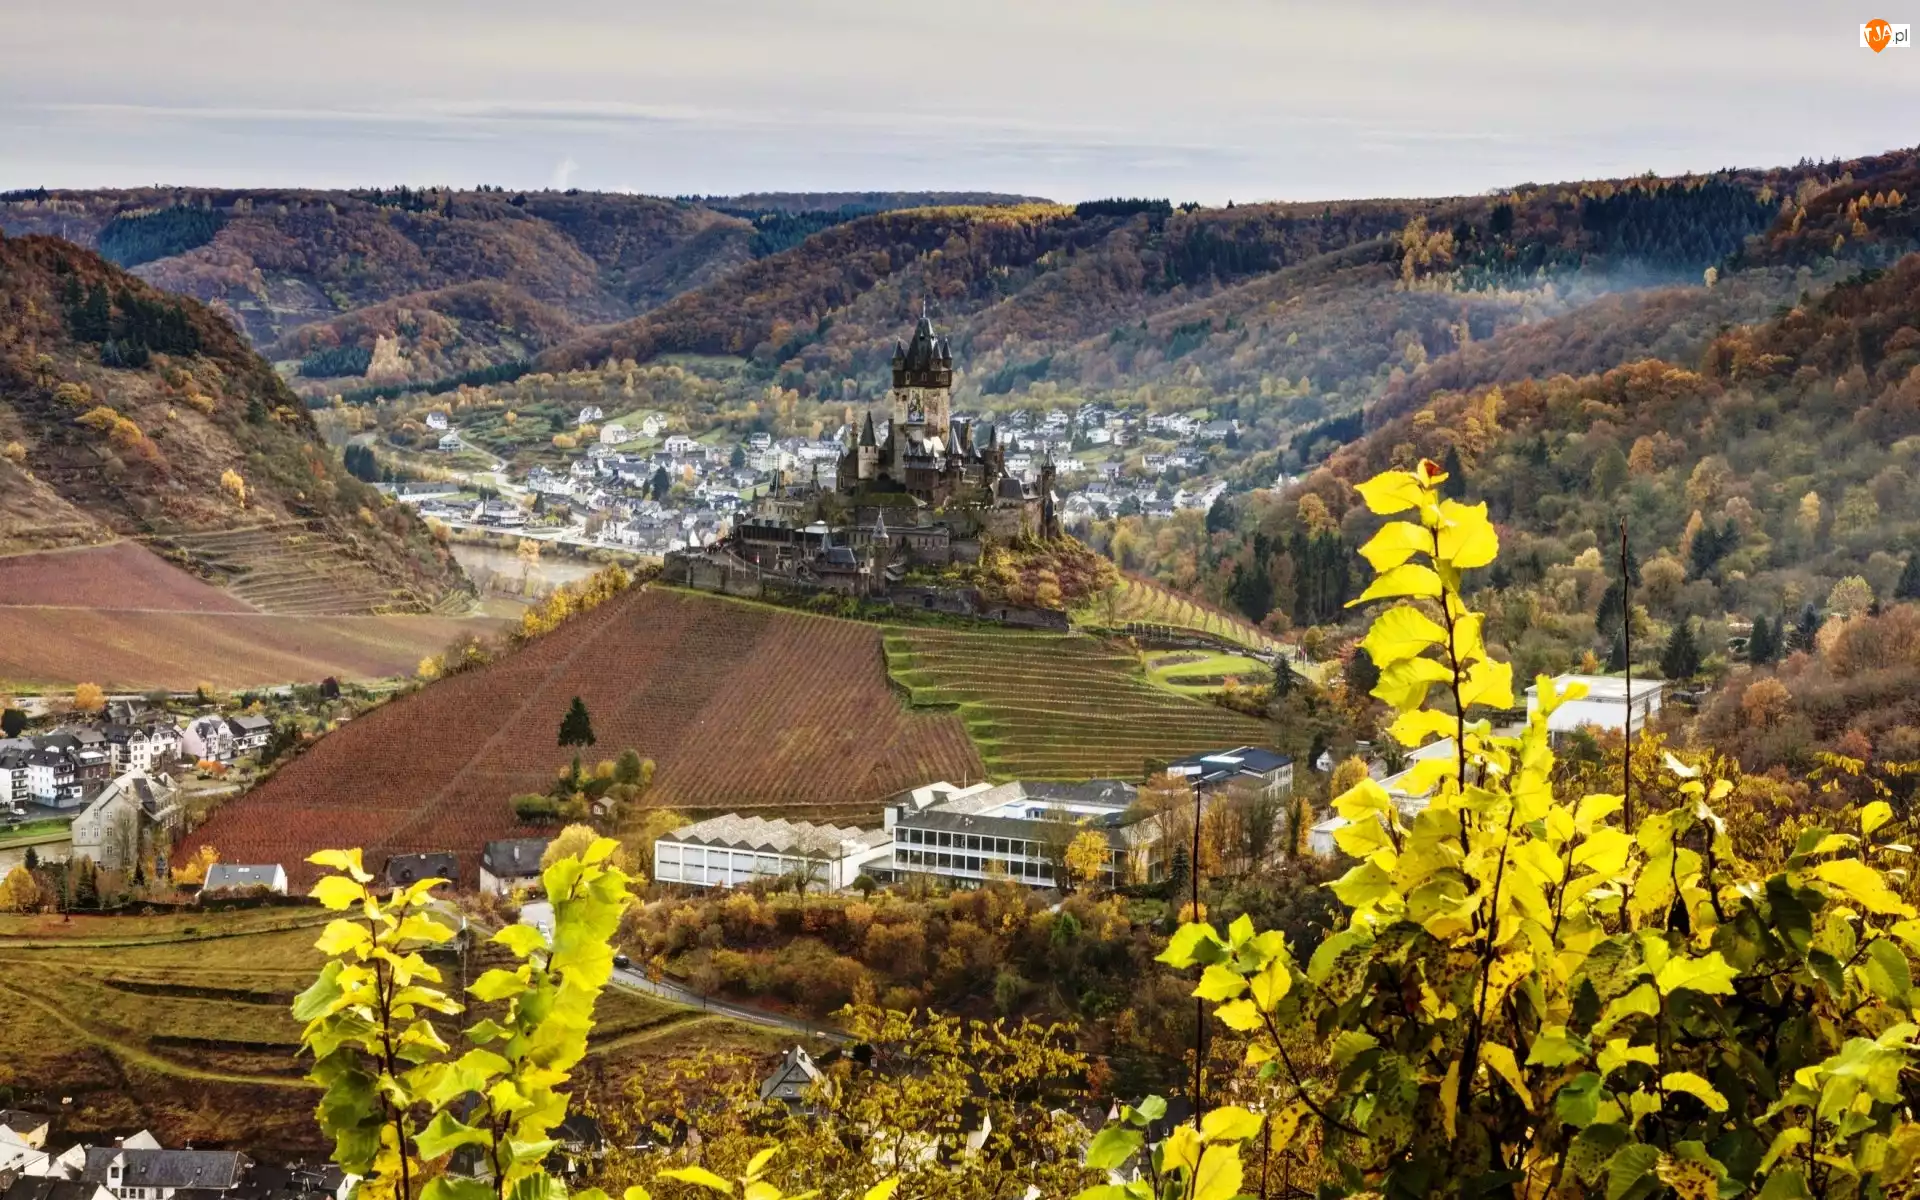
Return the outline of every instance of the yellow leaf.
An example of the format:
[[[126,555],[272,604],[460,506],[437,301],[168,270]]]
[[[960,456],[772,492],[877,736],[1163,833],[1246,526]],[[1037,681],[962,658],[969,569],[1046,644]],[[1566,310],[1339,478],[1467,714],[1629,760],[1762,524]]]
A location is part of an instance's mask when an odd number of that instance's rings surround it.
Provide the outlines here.
[[[1893,817],[1891,806],[1885,801],[1876,800],[1868,804],[1861,812],[1860,823],[1862,836],[1869,836],[1877,830],[1887,824]]]
[[[366,893],[361,884],[346,876],[330,875],[319,880],[308,895],[318,900],[328,909],[338,911],[345,909],[365,898]]]
[[[1242,1167],[1237,1147],[1221,1146],[1207,1146],[1194,1172],[1194,1185],[1190,1194],[1191,1200],[1230,1200],[1239,1193],[1242,1177]]]
[[[670,1169],[659,1172],[659,1177],[691,1184],[724,1194],[731,1194],[734,1188],[728,1181],[701,1167],[691,1167]]]
[[[1482,1058],[1490,1068],[1511,1086],[1529,1112],[1533,1111],[1533,1101],[1522,1072],[1511,1049],[1503,1044],[1495,1042],[1488,1042],[1482,1045]]]
[[[758,1152],[751,1158],[744,1173],[744,1177],[750,1179],[757,1179],[762,1173],[767,1164],[779,1153],[780,1146],[775,1145]]]
[[[1396,662],[1382,669],[1379,680],[1372,690],[1372,694],[1400,712],[1419,707],[1424,703],[1429,689],[1435,683],[1451,683],[1452,676],[1444,665],[1430,658],[1411,658]]]
[[[1361,643],[1377,667],[1383,670],[1395,662],[1415,657],[1430,647],[1444,643],[1447,635],[1442,626],[1412,605],[1400,605],[1381,613],[1375,618],[1367,635]]]
[[[1247,987],[1246,979],[1224,964],[1214,964],[1207,967],[1192,994],[1199,998],[1216,1002],[1227,1000],[1240,995]]]
[[[1726,1112],[1728,1105],[1727,1099],[1704,1078],[1692,1072],[1673,1072],[1662,1076],[1662,1088],[1668,1092],[1681,1092],[1697,1097],[1713,1112]]]
[[[1875,914],[1891,914],[1906,917],[1915,917],[1914,907],[1902,901],[1886,884],[1879,872],[1858,859],[1840,859],[1821,863],[1810,869],[1809,874]]]
[[[1402,565],[1415,552],[1432,552],[1434,545],[1434,533],[1417,524],[1403,521],[1386,523],[1359,551],[1377,573]]]
[[[862,1200],[888,1200],[899,1187],[900,1180],[895,1177],[882,1181],[866,1191],[863,1195]]]
[[[363,869],[362,850],[355,848],[348,850],[323,850],[310,855],[306,861],[312,864],[344,872],[350,875],[357,881],[363,883],[370,882],[373,877]]]
[[[1271,1012],[1291,989],[1291,974],[1284,957],[1277,956],[1264,966],[1260,972],[1254,976],[1251,982],[1252,999],[1262,1011]]]
[[[1440,578],[1432,568],[1420,564],[1406,563],[1380,574],[1359,597],[1347,603],[1346,607],[1354,607],[1375,599],[1406,597],[1440,598],[1443,590]]]
[[[1427,490],[1422,487],[1418,478],[1409,472],[1388,471],[1355,486],[1370,510],[1379,515],[1390,515],[1420,506],[1427,500]]]
[[[1512,669],[1510,664],[1487,659],[1472,663],[1461,686],[1461,704],[1468,707],[1478,704],[1500,709],[1511,709],[1515,703],[1512,687]]]
[[[1268,1146],[1271,1151],[1277,1152],[1286,1150],[1291,1144],[1298,1130],[1299,1124],[1308,1111],[1304,1103],[1296,1101],[1270,1118],[1268,1126]]]
[[[1451,736],[1457,732],[1457,718],[1440,710],[1416,709],[1400,713],[1389,728],[1390,733],[1404,746],[1415,747],[1422,745],[1431,737]]]
[[[1207,1112],[1201,1122],[1201,1133],[1203,1140],[1212,1143],[1247,1140],[1255,1136],[1259,1131],[1261,1120],[1259,1116],[1244,1108],[1233,1106],[1224,1106]]]
[[[1215,1011],[1216,1017],[1230,1028],[1242,1032],[1254,1031],[1262,1026],[1262,1014],[1250,1000],[1240,999],[1221,1005]]]
[[[1192,1169],[1198,1162],[1201,1143],[1198,1132],[1192,1123],[1179,1125],[1168,1138],[1162,1153],[1164,1170]]]
[[[314,947],[327,957],[335,957],[370,941],[371,935],[365,926],[356,922],[342,919],[331,921]]]
[[[1447,1137],[1450,1142],[1456,1138],[1457,1109],[1459,1090],[1459,1074],[1460,1062],[1458,1058],[1452,1058],[1442,1083],[1440,1096],[1443,1122]]]
[[[1487,516],[1486,504],[1465,505],[1453,500],[1445,500],[1439,505],[1442,521],[1439,531],[1438,558],[1461,570],[1482,567],[1494,561],[1498,551],[1498,536]]]

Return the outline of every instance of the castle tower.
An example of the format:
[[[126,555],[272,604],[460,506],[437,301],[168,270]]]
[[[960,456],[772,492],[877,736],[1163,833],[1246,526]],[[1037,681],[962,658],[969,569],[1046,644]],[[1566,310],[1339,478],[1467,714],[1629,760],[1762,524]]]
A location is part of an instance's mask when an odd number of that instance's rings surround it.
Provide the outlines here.
[[[947,340],[936,335],[923,300],[923,310],[910,343],[902,347],[898,342],[892,362],[893,385],[890,400],[895,429],[905,428],[910,414],[917,414],[925,427],[947,438],[951,422],[952,355]]]
[[[870,410],[866,415],[857,448],[857,479],[861,481],[871,481],[877,478],[879,465],[879,448]]]

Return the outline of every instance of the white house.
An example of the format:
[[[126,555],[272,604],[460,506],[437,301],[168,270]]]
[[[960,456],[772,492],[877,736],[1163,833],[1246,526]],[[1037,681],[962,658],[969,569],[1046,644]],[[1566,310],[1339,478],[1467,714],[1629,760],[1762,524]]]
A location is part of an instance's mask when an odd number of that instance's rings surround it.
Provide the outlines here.
[[[269,717],[244,715],[229,718],[228,724],[233,736],[233,746],[237,757],[263,750],[272,734],[273,725]]]
[[[649,414],[641,420],[640,429],[642,436],[649,438],[658,437],[663,431],[665,427],[665,421],[663,417],[657,414]]]
[[[200,894],[203,898],[213,894],[262,888],[274,894],[286,895],[288,887],[286,872],[280,864],[252,865],[217,863],[209,867]]]
[[[145,845],[164,845],[178,826],[181,812],[172,780],[164,775],[156,777],[137,771],[129,771],[112,780],[75,820],[70,828],[74,858],[88,858],[109,871],[132,868]]]
[[[628,426],[619,422],[609,422],[601,427],[599,437],[600,442],[605,445],[619,445],[634,439],[634,435]]]
[[[487,842],[483,848],[479,878],[480,890],[494,894],[507,895],[518,889],[531,889],[539,886],[541,881],[541,859],[551,839],[542,838],[522,838]]]
[[[74,757],[58,749],[40,749],[29,754],[26,761],[27,788],[30,797],[41,804],[64,808],[77,806],[81,800],[82,789]]]
[[[1552,681],[1556,692],[1564,692],[1571,683],[1586,685],[1587,696],[1562,703],[1548,718],[1549,732],[1556,737],[1586,726],[1614,732],[1639,732],[1649,717],[1660,710],[1666,682],[1637,680],[1632,685],[1632,708],[1628,711],[1626,679],[1620,677],[1573,674],[1562,674]],[[1529,716],[1539,709],[1538,685],[1525,689]]]
[[[1457,753],[1453,737],[1441,737],[1412,751],[1407,756],[1407,764],[1403,770],[1378,781],[1389,797],[1405,818],[1410,819],[1427,806],[1432,788],[1414,793],[1410,787],[1412,775],[1418,764],[1429,759],[1451,757]],[[1345,818],[1335,814],[1313,826],[1309,831],[1309,849],[1319,856],[1332,856],[1336,850],[1335,834],[1350,823]]]
[[[863,830],[730,814],[688,825],[655,841],[655,881],[725,889],[790,877],[834,891],[849,886],[869,863],[890,863],[893,838],[888,830]]]
[[[425,423],[427,428],[436,431],[446,431],[450,428],[447,413],[437,410],[433,410],[426,414]]]
[[[588,405],[581,408],[576,424],[578,426],[584,426],[602,420],[604,416],[602,408],[598,406]]]
[[[233,734],[225,718],[219,715],[203,715],[190,721],[181,737],[181,753],[194,761],[231,762],[236,756],[233,746]]]
[[[700,449],[700,444],[696,439],[684,434],[675,434],[667,437],[662,444],[663,450],[671,455],[691,455]]]
[[[461,440],[456,432],[446,432],[438,439],[437,446],[438,450],[445,452],[458,451],[461,447]]]

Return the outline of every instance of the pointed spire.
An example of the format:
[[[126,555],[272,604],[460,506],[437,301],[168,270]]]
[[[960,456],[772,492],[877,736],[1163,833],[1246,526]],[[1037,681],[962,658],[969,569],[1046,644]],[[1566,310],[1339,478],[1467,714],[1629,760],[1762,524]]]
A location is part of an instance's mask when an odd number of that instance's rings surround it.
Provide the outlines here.
[[[860,446],[878,446],[871,410],[867,410],[863,428],[860,435]]]

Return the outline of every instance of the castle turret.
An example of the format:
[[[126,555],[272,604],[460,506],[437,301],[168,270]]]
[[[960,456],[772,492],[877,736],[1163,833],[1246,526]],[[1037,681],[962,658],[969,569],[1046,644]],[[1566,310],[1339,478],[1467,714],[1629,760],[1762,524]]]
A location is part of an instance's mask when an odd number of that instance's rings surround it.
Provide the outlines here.
[[[923,310],[910,343],[903,347],[898,344],[892,362],[893,384],[891,407],[895,429],[901,428],[916,415],[925,426],[945,437],[951,420],[952,353],[947,340],[936,335],[923,300]]]
[[[871,412],[866,414],[857,449],[857,479],[861,481],[871,481],[877,479],[879,466],[879,449]]]

